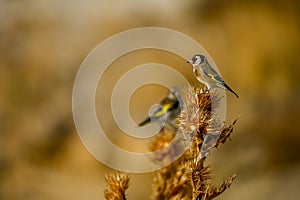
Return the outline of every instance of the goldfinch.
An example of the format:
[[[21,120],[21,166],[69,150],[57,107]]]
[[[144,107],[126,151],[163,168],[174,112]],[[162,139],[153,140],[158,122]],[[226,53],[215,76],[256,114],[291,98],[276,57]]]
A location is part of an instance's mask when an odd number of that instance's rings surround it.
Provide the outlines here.
[[[149,117],[145,119],[145,120],[138,124],[139,126],[143,126],[151,122],[152,121],[157,121],[161,123],[166,123],[174,121],[178,116],[179,115],[181,110],[180,107],[181,97],[182,99],[180,89],[176,87],[172,87],[169,92],[167,96],[158,104],[162,105],[152,111],[149,115]],[[164,126],[164,124],[161,125]]]
[[[229,90],[231,92],[238,98],[240,97],[225,83],[225,82],[222,78],[212,67],[205,56],[200,54],[197,54],[193,56],[191,60],[187,61],[187,63],[189,63],[193,65],[193,72],[198,81],[204,84],[205,84],[208,89],[209,90],[216,87]]]

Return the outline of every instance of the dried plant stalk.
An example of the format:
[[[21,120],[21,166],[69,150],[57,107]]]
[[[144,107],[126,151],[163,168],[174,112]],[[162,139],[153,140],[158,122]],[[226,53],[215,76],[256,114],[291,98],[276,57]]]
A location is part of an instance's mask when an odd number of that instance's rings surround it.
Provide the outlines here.
[[[167,200],[178,199],[209,200],[213,199],[221,194],[230,187],[237,175],[233,175],[218,186],[212,184],[211,181],[212,176],[210,167],[204,163],[206,163],[207,154],[201,155],[204,146],[207,151],[218,146],[227,141],[232,133],[236,120],[226,127],[213,117],[212,102],[211,103],[212,95],[218,105],[218,97],[216,93],[211,93],[205,90],[189,87],[185,93],[184,104],[178,119],[178,129],[164,129],[162,133],[158,135],[150,145],[149,150],[153,151],[166,147],[164,151],[160,151],[151,158],[154,162],[165,163],[169,163],[170,159],[176,157],[182,148],[179,142],[171,142],[176,134],[182,134],[185,138],[189,138],[188,149],[182,156],[170,165],[153,174],[153,179],[152,194],[151,199],[154,200],[169,199]],[[105,191],[105,195],[106,199],[126,199],[125,192],[129,184],[129,179],[127,175],[123,173],[118,173],[106,177],[108,187]],[[205,142],[210,132],[215,127],[217,129],[213,130],[216,135],[212,135],[216,141],[211,141]]]
[[[189,87],[186,91],[185,96],[183,109],[178,120],[178,124],[179,132],[183,133],[185,136],[191,138],[191,142],[188,151],[183,154],[178,160],[171,165],[157,172],[154,177],[153,192],[152,199],[183,199],[206,200],[213,199],[229,188],[235,178],[235,174],[218,186],[213,185],[209,182],[212,177],[210,167],[205,165],[206,157],[200,157],[201,152],[204,139],[211,127],[219,125],[213,118],[213,113],[211,103],[211,96],[207,90],[202,90]],[[233,130],[233,127],[236,122],[236,120],[225,128],[221,126],[218,140],[215,143],[209,144],[213,148],[225,143],[229,138]],[[160,143],[162,138],[157,137],[154,144]],[[217,99],[218,104],[218,96],[214,96],[214,99]],[[169,143],[164,140],[165,145]],[[212,95],[217,95],[213,93]],[[213,124],[213,126],[208,125]]]
[[[190,193],[190,189],[188,185],[188,179],[185,172],[186,169],[184,163],[184,154],[182,158],[177,160],[167,167],[162,169],[153,175],[153,179],[154,183],[152,186],[152,194],[151,199],[190,199],[190,196],[186,195]],[[161,147],[169,146],[166,151],[156,155],[156,161],[158,160],[163,163],[169,161],[178,149],[177,142],[171,147],[170,143],[173,138],[175,133],[170,133],[168,129],[165,129],[163,133],[156,137],[156,138],[149,147],[151,151],[154,151],[163,148]]]

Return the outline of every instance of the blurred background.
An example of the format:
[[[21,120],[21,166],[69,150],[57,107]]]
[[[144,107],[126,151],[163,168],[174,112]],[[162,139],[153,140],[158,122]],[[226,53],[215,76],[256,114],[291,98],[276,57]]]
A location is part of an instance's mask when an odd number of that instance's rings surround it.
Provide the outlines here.
[[[233,173],[237,173],[237,179],[229,190],[217,199],[258,199],[299,199],[300,167],[300,137],[298,124],[300,117],[300,58],[300,3],[296,0],[239,1],[235,0],[139,1],[135,0],[121,1],[116,0],[110,1],[39,1],[35,0],[23,1],[0,0],[0,7],[0,199],[103,199],[104,179],[105,173],[113,171],[100,163],[85,149],[76,132],[72,116],[72,90],[76,73],[85,57],[99,43],[114,34],[136,27],[155,26],[173,29],[188,35],[202,44],[214,60],[227,83],[240,95],[240,100],[228,93],[227,121],[230,122],[240,116],[231,141],[213,152],[209,160],[215,175],[213,181],[218,183]],[[192,84],[197,84],[190,68],[182,68],[187,65],[184,60],[172,54],[156,50],[143,50],[126,55],[117,60],[107,71],[97,92],[97,104],[99,121],[104,120],[112,140],[126,145],[112,119],[109,99],[114,84],[119,76],[137,64],[156,62],[171,66],[185,75]],[[149,106],[160,101],[168,90],[156,85],[142,87],[133,95],[130,107],[134,121],[139,122],[147,115]],[[129,199],[148,199],[151,192],[151,174],[133,175],[131,177],[131,186],[127,194]]]

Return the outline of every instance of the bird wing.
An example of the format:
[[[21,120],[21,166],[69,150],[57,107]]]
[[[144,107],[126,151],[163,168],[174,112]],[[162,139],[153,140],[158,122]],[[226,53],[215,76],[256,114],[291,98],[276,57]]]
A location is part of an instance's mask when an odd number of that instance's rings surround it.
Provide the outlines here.
[[[208,76],[211,79],[223,86],[228,90],[234,94],[238,99],[240,97],[229,87],[218,73],[208,64],[206,68],[203,69],[203,71],[207,77]]]
[[[164,115],[172,108],[173,104],[171,101],[170,103],[162,104],[161,105],[158,109],[153,112],[153,116],[154,118],[158,118]]]
[[[207,67],[203,68],[203,71],[206,76],[213,80],[217,82],[217,83],[224,84],[224,81],[220,75],[207,63]]]
[[[159,106],[154,110],[150,113],[150,116],[140,123],[137,125],[142,126],[143,126],[151,121],[151,119],[158,119],[163,116],[167,113],[171,106],[170,104],[166,104]]]

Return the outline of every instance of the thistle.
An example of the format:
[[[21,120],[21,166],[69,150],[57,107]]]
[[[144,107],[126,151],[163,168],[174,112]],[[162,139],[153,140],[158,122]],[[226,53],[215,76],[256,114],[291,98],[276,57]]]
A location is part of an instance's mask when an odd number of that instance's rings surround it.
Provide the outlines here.
[[[170,143],[176,134],[181,134],[187,139],[188,150],[183,153],[180,158],[168,166],[153,174],[152,194],[151,199],[182,199],[205,200],[209,200],[213,199],[221,194],[230,187],[237,175],[232,175],[219,185],[213,185],[211,182],[212,175],[210,167],[206,163],[207,155],[201,157],[203,149],[209,151],[226,142],[231,137],[236,119],[232,123],[225,127],[223,123],[221,124],[213,117],[212,102],[212,98],[216,99],[216,105],[219,99],[216,93],[211,93],[206,90],[190,87],[186,89],[184,100],[184,104],[182,108],[180,116],[178,118],[178,130],[172,130],[166,129],[153,140],[148,149],[154,151],[167,146],[166,151],[155,155],[152,159],[156,162],[166,163],[172,156],[176,155],[179,148],[178,143]],[[125,190],[127,190],[129,178],[123,174],[121,179],[119,176],[119,184],[117,178],[106,178],[111,189],[105,191],[105,195],[106,199],[119,199],[114,196],[125,197]],[[217,141],[205,144],[205,139],[210,133],[212,127],[218,127]]]
[[[113,200],[126,200],[126,198],[125,191],[128,189],[129,185],[129,181],[130,179],[128,175],[124,173],[118,172],[118,173],[106,175],[107,188],[104,192],[105,196],[106,199]]]

